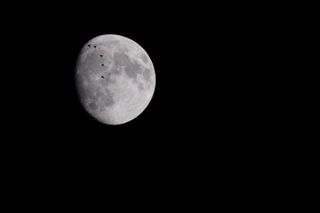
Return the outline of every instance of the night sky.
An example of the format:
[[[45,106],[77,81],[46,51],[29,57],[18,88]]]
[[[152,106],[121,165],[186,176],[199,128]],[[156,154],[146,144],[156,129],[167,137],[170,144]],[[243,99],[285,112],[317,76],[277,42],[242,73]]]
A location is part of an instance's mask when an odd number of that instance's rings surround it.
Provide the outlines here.
[[[139,171],[166,177],[167,172],[178,175],[188,171],[193,171],[198,174],[205,173],[215,165],[221,169],[226,165],[236,167],[237,162],[253,162],[264,153],[264,142],[270,138],[270,132],[275,130],[271,122],[272,110],[276,106],[267,101],[268,80],[275,70],[270,68],[268,50],[272,45],[269,38],[273,36],[268,30],[263,17],[257,18],[260,11],[245,10],[246,6],[233,5],[177,4],[151,3],[144,5],[117,6],[108,4],[95,5],[87,4],[67,5],[55,3],[38,5],[29,9],[15,8],[11,14],[15,19],[9,18],[2,14],[3,46],[7,49],[4,63],[9,63],[2,79],[2,104],[4,108],[2,118],[8,153],[15,153],[19,162],[23,159],[42,168],[61,168],[69,175],[82,169],[99,168],[106,172],[106,168],[130,171]],[[144,112],[131,122],[117,126],[109,126],[98,122],[83,110],[76,93],[74,81],[74,71],[78,54],[83,45],[93,37],[109,33],[122,35],[135,41],[144,48],[152,60],[156,74],[156,89],[152,100]]]

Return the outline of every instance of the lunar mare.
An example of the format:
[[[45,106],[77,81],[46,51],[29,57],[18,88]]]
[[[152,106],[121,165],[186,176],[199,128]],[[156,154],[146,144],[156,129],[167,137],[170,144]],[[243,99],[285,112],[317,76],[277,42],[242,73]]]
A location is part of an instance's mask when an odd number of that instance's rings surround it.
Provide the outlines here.
[[[82,104],[87,112],[102,123],[114,125],[121,124],[131,121],[142,113],[148,105],[152,98],[155,88],[155,71],[151,59],[143,48],[131,39],[119,35],[109,34],[96,37],[87,42],[81,50],[77,61],[75,74],[77,90]]]

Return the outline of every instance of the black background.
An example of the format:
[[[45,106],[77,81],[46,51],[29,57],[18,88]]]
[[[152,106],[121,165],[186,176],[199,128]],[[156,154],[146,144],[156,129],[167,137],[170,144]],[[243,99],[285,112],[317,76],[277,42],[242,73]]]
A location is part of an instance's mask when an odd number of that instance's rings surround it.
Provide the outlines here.
[[[188,155],[210,156],[209,152],[215,147],[230,150],[228,143],[235,149],[245,149],[246,144],[239,145],[239,141],[251,141],[262,129],[260,120],[266,117],[268,112],[262,110],[268,103],[259,97],[264,96],[263,85],[268,77],[265,72],[268,68],[265,55],[260,50],[266,50],[272,35],[268,30],[263,18],[256,18],[261,11],[238,10],[237,5],[214,5],[189,4],[180,5],[164,4],[130,5],[124,6],[108,4],[85,4],[74,5],[46,4],[36,6],[31,10],[17,9],[9,21],[5,21],[4,45],[8,48],[5,61],[9,63],[5,85],[9,93],[7,108],[10,112],[5,115],[8,119],[7,126],[15,131],[13,135],[19,136],[18,143],[29,149],[29,145],[40,152],[38,146],[46,148],[46,152],[65,152],[67,157],[74,149],[91,156],[104,156],[103,151],[110,152],[114,155],[126,151],[120,155],[147,155],[160,157],[164,153],[171,153],[170,156]],[[76,60],[80,50],[87,41],[96,36],[109,33],[123,35],[139,43],[149,54],[155,67],[157,84],[153,99],[145,112],[131,122],[118,126],[110,126],[99,123],[89,116],[80,105],[74,86],[74,72]],[[258,139],[263,139],[264,135],[259,134]]]
[[[251,47],[247,43],[250,29],[245,20],[237,21],[237,15],[227,11],[212,11],[204,6],[190,10],[193,5],[183,7],[171,5],[154,5],[152,11],[143,6],[133,7],[121,7],[121,12],[116,9],[106,12],[101,8],[107,8],[107,4],[98,6],[89,5],[73,7],[58,5],[44,5],[38,9],[20,15],[16,22],[7,25],[10,29],[6,31],[9,39],[4,42],[9,48],[11,66],[9,75],[18,83],[11,85],[13,93],[18,93],[19,97],[9,95],[13,102],[22,104],[11,104],[19,120],[24,120],[33,131],[25,130],[32,137],[39,137],[43,134],[50,134],[54,137],[62,136],[69,140],[88,140],[106,144],[103,139],[110,140],[110,144],[118,144],[113,140],[127,141],[132,135],[132,140],[148,141],[152,139],[169,141],[174,140],[178,143],[183,140],[190,141],[184,137],[190,133],[198,141],[207,136],[206,131],[213,132],[216,127],[223,131],[236,130],[237,116],[241,116],[242,105],[246,100],[245,90],[251,74],[250,67],[254,63],[248,64],[246,58]],[[148,52],[155,66],[157,81],[156,90],[150,105],[143,114],[133,121],[123,125],[114,127],[101,124],[87,115],[78,102],[74,86],[74,67],[79,52],[84,43],[95,36],[109,33],[120,34],[136,41]],[[103,140],[93,140],[94,136]],[[147,134],[140,138],[139,134]]]
[[[111,179],[112,184],[119,182],[128,187],[137,187],[135,183],[156,183],[157,190],[171,186],[183,188],[191,177],[199,185],[212,177],[212,172],[222,182],[231,182],[233,175],[259,173],[258,169],[268,160],[263,157],[274,144],[270,144],[271,132],[279,131],[279,122],[272,119],[272,110],[277,106],[270,103],[268,93],[273,92],[269,80],[273,75],[274,69],[270,69],[270,61],[278,60],[276,56],[268,54],[273,44],[273,38],[279,35],[268,30],[270,20],[265,20],[263,8],[250,9],[245,5],[230,4],[220,5],[185,3],[177,5],[151,2],[138,5],[136,3],[115,5],[109,3],[101,4],[85,3],[72,5],[43,3],[35,5],[21,5],[7,14],[2,14],[3,30],[4,63],[9,64],[3,71],[3,124],[4,152],[8,157],[5,162],[16,162],[15,170],[31,174],[41,173],[44,179],[53,177],[71,185],[85,177],[97,179]],[[154,64],[156,75],[156,88],[152,101],[142,114],[130,122],[117,126],[109,126],[98,122],[89,116],[80,105],[74,85],[74,68],[79,51],[86,42],[96,36],[109,33],[123,35],[137,42],[146,50]]]

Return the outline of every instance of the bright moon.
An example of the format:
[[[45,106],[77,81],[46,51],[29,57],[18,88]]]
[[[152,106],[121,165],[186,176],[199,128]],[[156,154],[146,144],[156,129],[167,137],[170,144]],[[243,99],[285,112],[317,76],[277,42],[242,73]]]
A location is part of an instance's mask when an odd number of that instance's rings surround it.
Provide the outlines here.
[[[123,124],[132,120],[143,112],[152,98],[155,88],[155,71],[151,60],[145,50],[139,45],[131,39],[119,35],[107,34],[96,37],[87,42],[82,49],[77,60],[75,76],[78,93],[82,104],[87,112],[102,123],[113,125]]]

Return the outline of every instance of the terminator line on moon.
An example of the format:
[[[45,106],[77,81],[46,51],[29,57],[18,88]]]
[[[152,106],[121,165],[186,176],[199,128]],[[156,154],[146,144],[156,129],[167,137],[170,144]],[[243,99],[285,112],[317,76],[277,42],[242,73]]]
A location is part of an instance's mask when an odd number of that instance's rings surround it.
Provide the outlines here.
[[[107,34],[96,37],[90,40],[82,49],[77,60],[75,76],[76,80],[76,85],[81,103],[87,112],[102,123],[113,125],[122,124],[131,121],[143,112],[151,100],[155,89],[155,71],[151,60],[144,49],[131,39],[119,35]]]

